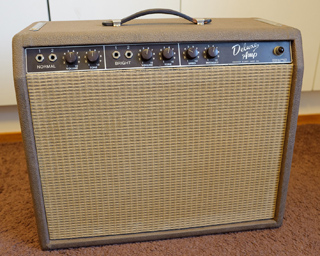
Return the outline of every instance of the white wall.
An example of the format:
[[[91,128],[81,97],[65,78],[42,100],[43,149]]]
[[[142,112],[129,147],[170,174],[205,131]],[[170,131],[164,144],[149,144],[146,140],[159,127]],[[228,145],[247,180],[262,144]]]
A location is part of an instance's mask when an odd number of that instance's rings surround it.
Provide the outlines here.
[[[130,15],[134,13],[145,9],[156,8],[166,8],[173,9],[179,11],[180,9],[180,0],[136,0],[132,1],[128,0],[117,0],[113,1],[103,0],[58,0],[50,0],[51,20],[71,20],[110,19],[120,19]],[[164,17],[166,16],[160,15],[155,15],[152,17]]]
[[[138,0],[134,1],[124,0],[111,1],[105,0],[49,0],[52,20],[91,19],[121,18],[140,10],[151,8],[169,8],[184,12],[189,15],[199,17],[259,17],[275,21],[298,28],[302,31],[305,61],[305,72],[300,110],[300,114],[320,113],[320,34],[319,30],[320,22],[320,0],[270,0],[266,1],[248,0],[217,0],[213,1],[207,0],[158,0]],[[34,21],[48,20],[47,0],[18,0],[6,1],[2,0],[0,4],[0,14],[1,30],[0,53],[2,57],[0,64],[0,133],[20,131],[12,76],[11,47],[11,42],[13,35]]]
[[[20,125],[19,121],[18,110],[16,105],[12,105],[10,106],[1,106],[0,109],[0,133],[20,132]]]
[[[12,65],[12,50],[11,44],[13,36],[28,25],[36,21],[43,20],[48,20],[48,12],[46,2],[46,0],[0,0],[0,29],[1,33],[0,48],[0,54],[1,58],[0,65],[0,106],[7,105],[15,105],[16,101],[13,82]]]
[[[314,86],[313,90],[315,90],[320,91],[320,42],[319,44],[318,58],[317,62],[315,75],[314,82]],[[318,25],[319,27],[320,25],[320,21]],[[320,34],[320,32],[317,33]],[[320,99],[319,100],[320,102]]]
[[[301,97],[299,113],[300,115],[313,114],[320,114],[320,91],[312,91],[308,92],[302,92]]]

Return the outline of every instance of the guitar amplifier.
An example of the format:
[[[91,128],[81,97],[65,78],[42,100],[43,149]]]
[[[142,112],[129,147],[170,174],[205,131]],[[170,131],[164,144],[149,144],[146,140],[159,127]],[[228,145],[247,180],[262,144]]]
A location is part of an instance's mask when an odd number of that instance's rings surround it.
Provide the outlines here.
[[[141,241],[201,235],[225,232],[277,227],[282,223],[293,151],[303,72],[303,59],[300,32],[294,28],[255,18],[235,19],[215,19],[206,25],[195,25],[182,19],[151,19],[135,20],[121,26],[103,26],[100,21],[35,22],[13,38],[14,78],[22,132],[41,247],[47,249]]]

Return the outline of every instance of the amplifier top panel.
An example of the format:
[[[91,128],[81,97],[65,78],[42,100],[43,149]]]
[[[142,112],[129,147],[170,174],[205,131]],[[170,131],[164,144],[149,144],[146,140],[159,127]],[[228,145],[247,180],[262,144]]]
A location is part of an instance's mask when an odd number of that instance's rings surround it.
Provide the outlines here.
[[[31,25],[19,33],[20,39],[32,38],[32,41],[25,42],[25,46],[40,46],[73,45],[100,44],[137,43],[154,42],[152,43],[167,42],[183,42],[206,41],[246,41],[279,40],[290,40],[294,39],[299,35],[299,31],[295,29],[281,24],[268,22],[260,19],[250,18],[243,18],[239,19],[213,19],[211,23],[203,26],[198,26],[182,19],[140,19],[131,21],[119,27],[115,27],[103,26],[101,20],[91,21],[59,21],[35,23]]]

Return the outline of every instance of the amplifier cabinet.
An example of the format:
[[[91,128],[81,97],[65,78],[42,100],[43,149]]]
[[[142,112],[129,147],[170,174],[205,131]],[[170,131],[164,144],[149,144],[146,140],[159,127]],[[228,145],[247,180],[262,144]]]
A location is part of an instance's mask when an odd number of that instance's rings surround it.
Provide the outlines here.
[[[42,248],[46,249],[140,241],[276,227],[282,224],[295,136],[303,69],[303,62],[300,32],[293,28],[253,18],[249,19],[215,19],[209,25],[197,26],[178,19],[137,20],[120,27],[103,27],[100,21],[79,21],[35,23],[16,35],[13,42],[14,77],[22,131],[39,235]]]

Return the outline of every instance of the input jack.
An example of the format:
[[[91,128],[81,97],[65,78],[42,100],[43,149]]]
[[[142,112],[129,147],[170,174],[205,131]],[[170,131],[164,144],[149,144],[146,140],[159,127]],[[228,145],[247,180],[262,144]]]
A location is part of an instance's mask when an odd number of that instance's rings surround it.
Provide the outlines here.
[[[112,54],[113,58],[115,59],[119,59],[121,55],[119,51],[114,51]]]
[[[55,62],[57,59],[57,55],[55,54],[50,54],[48,58],[50,60],[48,61]]]
[[[125,56],[127,59],[131,59],[133,56],[133,55],[132,51],[127,51],[125,52]]]
[[[43,54],[37,54],[35,58],[37,62],[41,63],[42,62],[44,61],[44,57]]]

